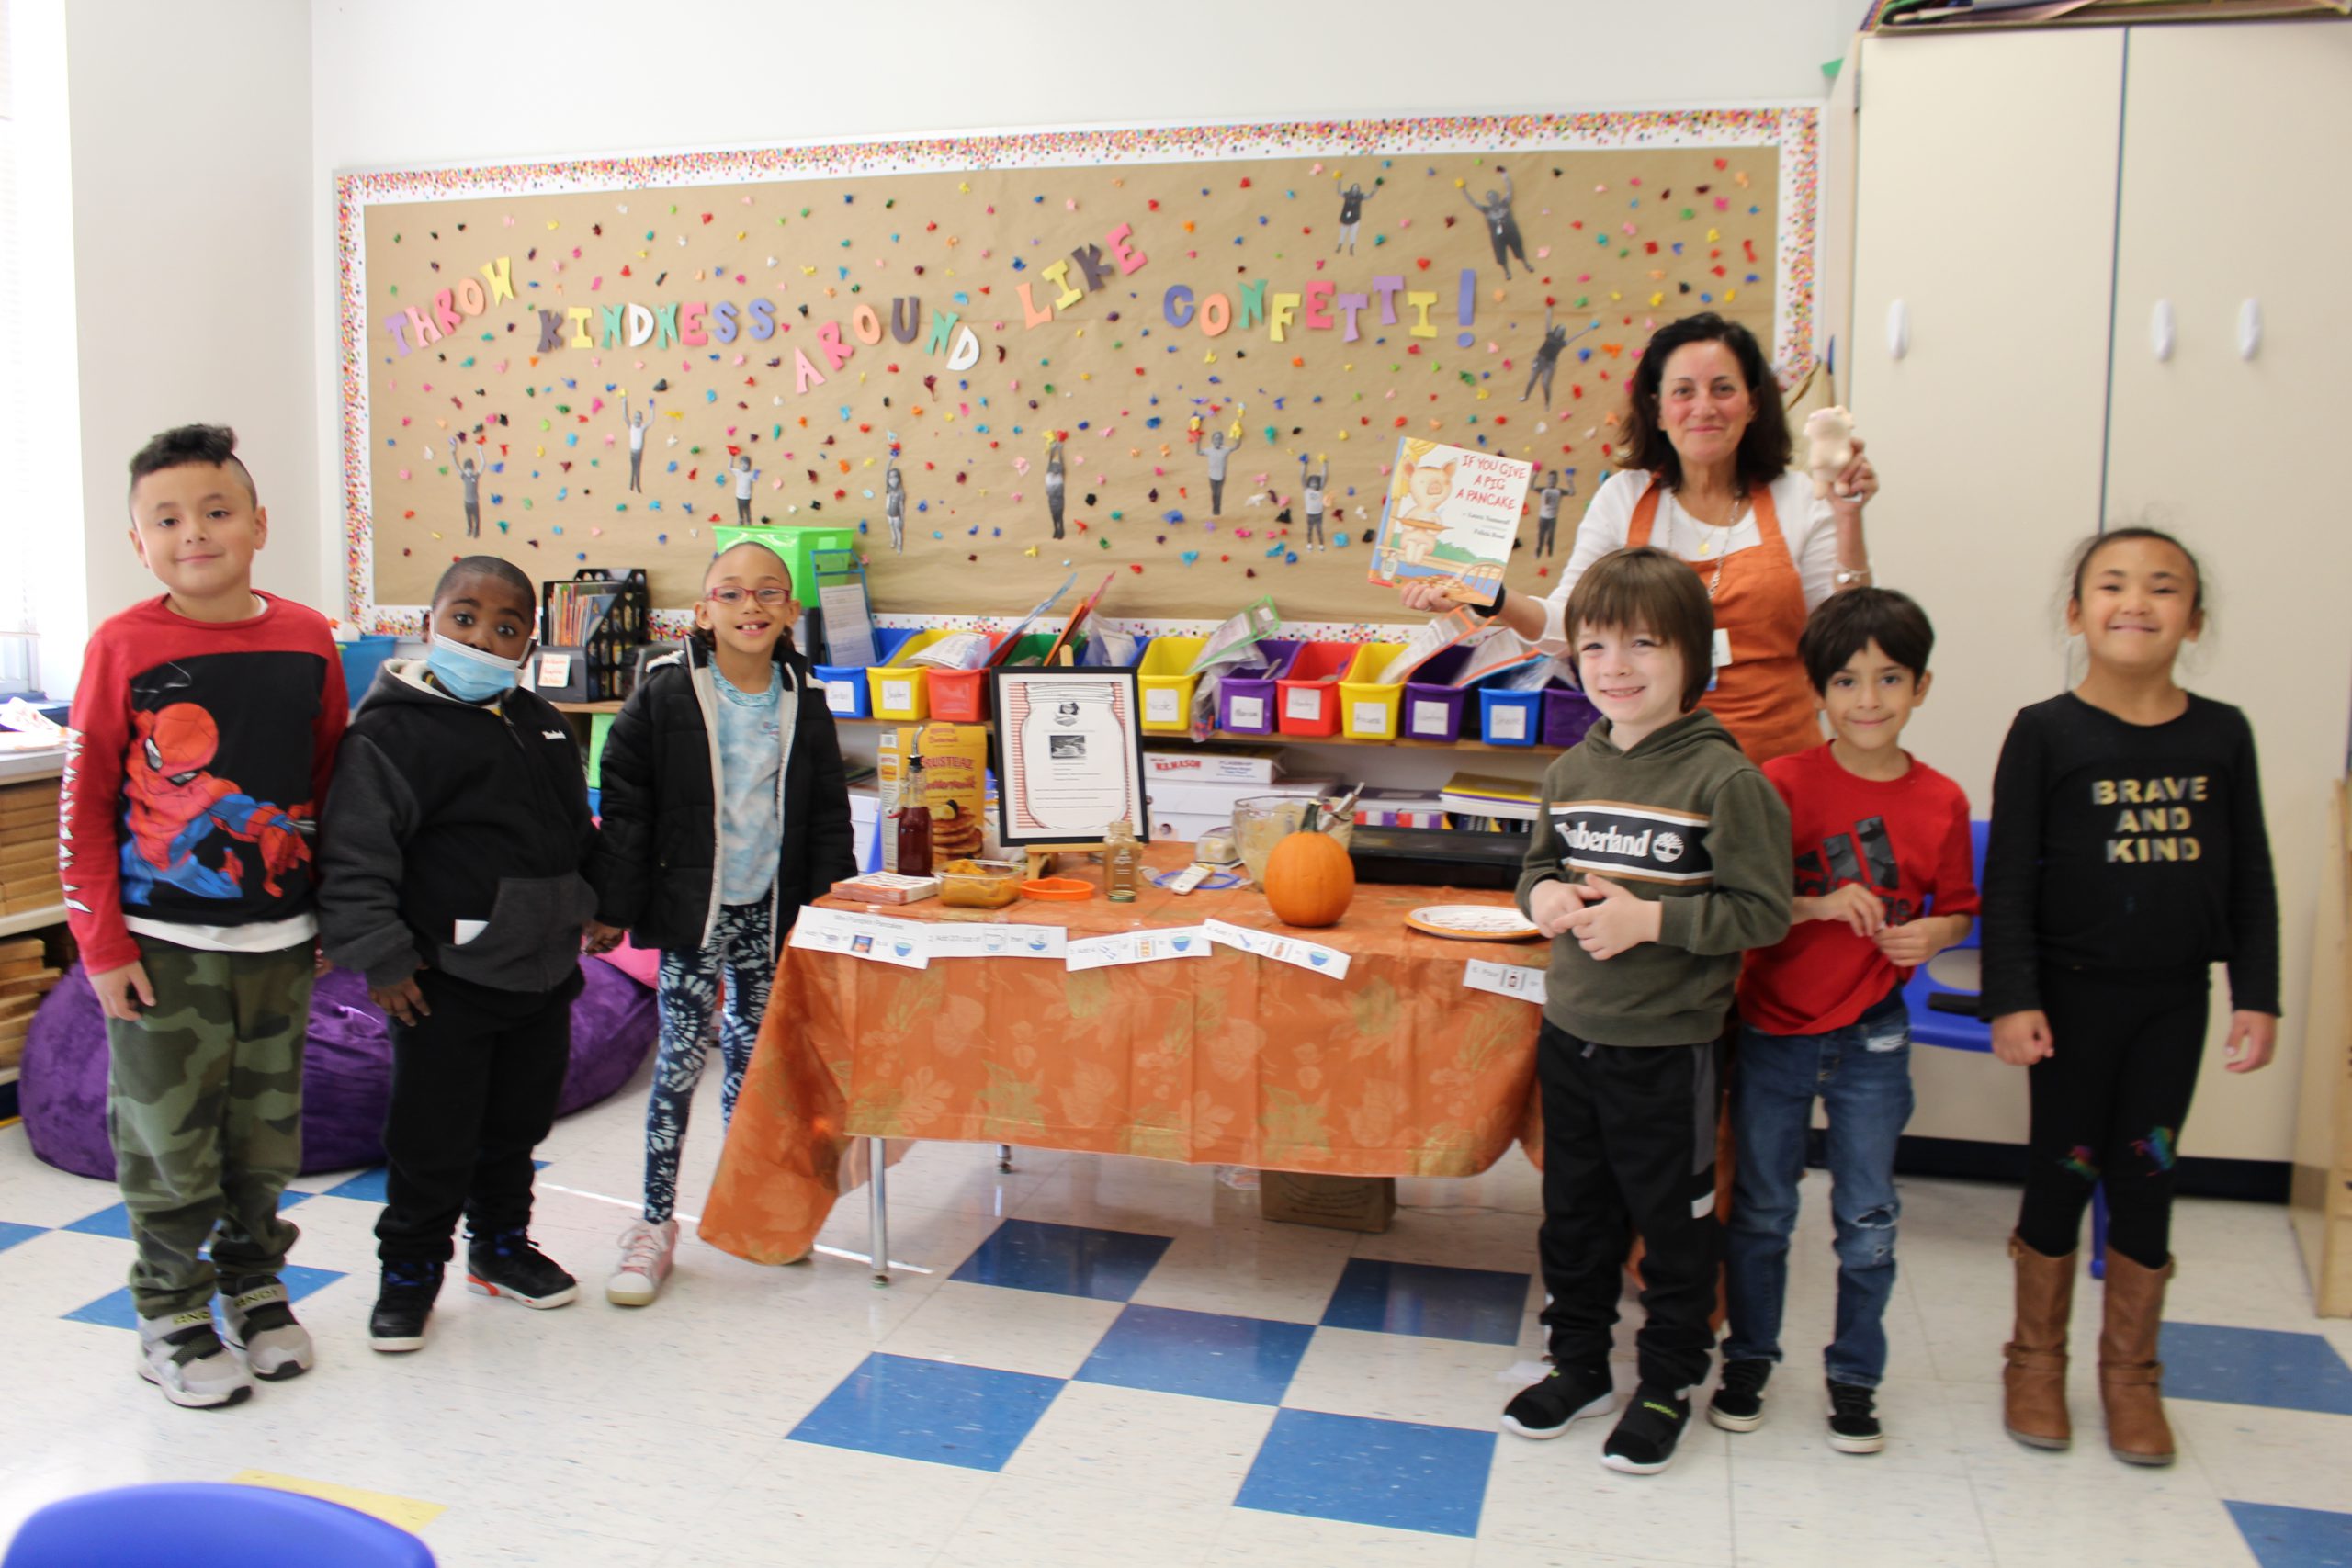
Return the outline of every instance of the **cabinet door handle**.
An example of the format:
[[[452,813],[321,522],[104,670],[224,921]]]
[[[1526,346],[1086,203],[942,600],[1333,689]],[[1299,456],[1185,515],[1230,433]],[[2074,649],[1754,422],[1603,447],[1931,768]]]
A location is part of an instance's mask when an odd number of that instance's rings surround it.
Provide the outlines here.
[[[2176,321],[2173,305],[2168,299],[2158,299],[2154,305],[2150,324],[2151,347],[2154,359],[2160,363],[2169,362],[2176,345]]]
[[[1888,353],[1891,358],[1898,361],[1905,357],[1907,352],[1909,336],[1909,323],[1907,307],[1904,300],[1897,299],[1890,303],[1887,310],[1885,329]]]
[[[2242,301],[2237,316],[2236,335],[2238,352],[2243,360],[2251,361],[2256,357],[2260,347],[2263,333],[2262,314],[2257,299],[2248,298]]]

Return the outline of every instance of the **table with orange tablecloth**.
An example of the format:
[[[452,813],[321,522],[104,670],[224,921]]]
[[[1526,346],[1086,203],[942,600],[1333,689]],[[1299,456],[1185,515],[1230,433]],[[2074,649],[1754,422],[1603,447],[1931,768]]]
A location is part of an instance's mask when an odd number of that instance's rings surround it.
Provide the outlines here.
[[[1364,885],[1339,927],[1295,932],[1273,919],[1263,896],[1246,887],[1176,897],[1147,882],[1136,902],[1017,903],[1003,911],[952,910],[934,899],[896,908],[825,898],[823,905],[924,921],[979,920],[1062,926],[1071,938],[1216,920],[1310,939],[1351,955],[1344,979],[1217,945],[1207,955],[1069,972],[1058,959],[936,958],[923,970],[786,946],[699,1229],[703,1240],[753,1261],[787,1262],[805,1255],[838,1197],[864,1173],[852,1149],[867,1138],[956,1140],[1343,1175],[1465,1177],[1486,1169],[1519,1139],[1540,1140],[1533,1066],[1541,1010],[1527,1000],[1465,987],[1467,959],[1540,967],[1547,944],[1456,942],[1412,932],[1403,916],[1424,904],[1508,902],[1507,894]],[[1147,861],[1157,871],[1184,864],[1182,850],[1155,845]]]

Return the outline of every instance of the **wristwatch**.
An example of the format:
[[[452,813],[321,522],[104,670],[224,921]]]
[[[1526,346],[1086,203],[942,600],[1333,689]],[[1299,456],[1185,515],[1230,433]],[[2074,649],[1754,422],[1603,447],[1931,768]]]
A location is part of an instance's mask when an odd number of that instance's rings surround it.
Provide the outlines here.
[[[1871,570],[1867,564],[1860,568],[1849,570],[1841,567],[1834,573],[1834,587],[1839,589],[1859,585],[1871,585],[1873,581]]]
[[[1491,604],[1474,606],[1477,614],[1487,619],[1493,619],[1498,615],[1502,607],[1507,591],[1498,584],[1496,598]]]

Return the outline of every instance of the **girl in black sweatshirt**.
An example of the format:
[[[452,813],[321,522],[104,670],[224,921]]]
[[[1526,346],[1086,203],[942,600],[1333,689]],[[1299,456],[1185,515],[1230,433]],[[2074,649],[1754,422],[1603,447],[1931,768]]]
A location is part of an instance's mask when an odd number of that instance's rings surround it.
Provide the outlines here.
[[[2149,528],[2104,533],[2077,555],[2066,617],[2088,650],[2087,675],[2075,690],[2020,711],[2005,743],[1996,773],[1984,890],[1984,1007],[1998,1058],[2030,1070],[2030,1164],[2012,1253],[2016,1267],[2017,1327],[2007,1350],[2005,1419],[2011,1436],[2032,1447],[2064,1449],[2072,1438],[2064,1397],[2067,1334],[2081,1218],[2096,1186],[2104,1183],[2110,1217],[2099,1375],[2110,1450],[2130,1463],[2165,1465],[2174,1459],[2155,1354],[2169,1256],[2173,1168],[2206,1037],[2210,964],[2227,962],[2233,1009],[2226,1045],[2230,1071],[2254,1071],[2271,1060],[2279,1010],[2277,904],[2252,734],[2240,710],[2186,692],[2173,679],[2176,656],[2203,627],[2200,569],[2178,541]]]

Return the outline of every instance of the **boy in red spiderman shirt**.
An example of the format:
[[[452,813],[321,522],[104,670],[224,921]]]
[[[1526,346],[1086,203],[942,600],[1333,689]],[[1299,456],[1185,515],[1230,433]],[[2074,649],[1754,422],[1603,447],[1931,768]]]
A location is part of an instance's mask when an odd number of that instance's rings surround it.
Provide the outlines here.
[[[252,1380],[294,1377],[312,1364],[313,1348],[277,1276],[298,1231],[277,1214],[279,1196],[299,1166],[302,1055],[314,966],[312,824],[347,716],[344,673],[324,619],[310,609],[252,589],[252,558],[266,541],[267,519],[228,429],[196,424],[160,434],[130,460],[131,544],[167,592],[107,619],[91,639],[74,703],[62,801],[61,864],[71,926],[108,1025],[110,1133],[136,1251],[129,1282],[141,1325],[140,1373],[178,1405],[237,1404],[252,1393]],[[211,1316],[217,1284],[229,1345]]]

